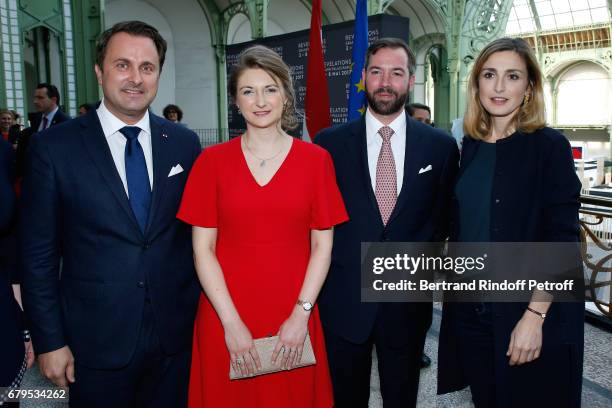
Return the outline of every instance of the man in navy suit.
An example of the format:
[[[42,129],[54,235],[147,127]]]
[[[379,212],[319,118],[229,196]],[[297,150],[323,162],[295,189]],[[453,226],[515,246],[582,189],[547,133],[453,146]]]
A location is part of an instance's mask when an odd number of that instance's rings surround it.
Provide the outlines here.
[[[431,303],[372,303],[360,302],[360,242],[437,242],[446,239],[449,202],[458,163],[458,152],[454,141],[445,133],[407,117],[404,108],[408,93],[414,84],[415,56],[402,39],[383,38],[372,43],[368,49],[362,79],[365,84],[368,106],[364,117],[340,126],[322,131],[314,141],[329,151],[334,161],[337,179],[350,218],[348,222],[335,227],[330,271],[318,301],[324,329],[336,407],[364,408],[368,406],[372,348],[376,345],[381,391],[385,408],[416,406],[421,354],[427,329],[431,321]]]
[[[32,142],[23,186],[21,222],[24,302],[31,324],[32,337],[42,373],[57,385],[70,387],[70,405],[80,407],[186,407],[193,323],[200,289],[194,270],[190,227],[175,218],[188,172],[201,149],[197,136],[191,131],[152,114],[148,109],[155,97],[167,45],[156,29],[142,22],[132,21],[117,24],[103,33],[98,41],[95,71],[104,96],[96,111],[36,134]]]
[[[23,176],[27,151],[32,136],[36,133],[71,119],[69,115],[65,114],[59,107],[60,101],[60,95],[56,86],[46,83],[41,83],[36,86],[34,97],[34,105],[37,111],[35,114],[31,115],[31,122],[29,127],[21,131],[19,135],[16,156],[16,173],[17,177]]]

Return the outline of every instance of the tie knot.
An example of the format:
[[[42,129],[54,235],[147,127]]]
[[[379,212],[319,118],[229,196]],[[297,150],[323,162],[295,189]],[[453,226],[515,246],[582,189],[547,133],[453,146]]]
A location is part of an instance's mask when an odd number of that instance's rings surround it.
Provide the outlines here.
[[[378,132],[379,133],[383,140],[383,142],[389,142],[391,138],[394,133],[393,129],[388,126],[382,126]]]
[[[131,141],[137,139],[138,136],[141,130],[139,127],[135,126],[125,126],[119,130],[126,138],[127,139]]]

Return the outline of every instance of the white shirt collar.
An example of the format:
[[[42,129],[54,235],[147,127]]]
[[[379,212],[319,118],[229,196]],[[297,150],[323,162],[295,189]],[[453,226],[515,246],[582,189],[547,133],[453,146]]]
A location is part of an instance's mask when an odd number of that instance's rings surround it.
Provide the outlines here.
[[[51,121],[59,109],[59,106],[56,106],[55,109],[45,115],[50,123],[50,121]]]
[[[148,134],[152,133],[150,130],[149,111],[147,110],[141,119],[136,123],[132,125],[129,125],[119,119],[111,112],[107,109],[103,98],[97,110],[97,114],[101,124],[105,137],[108,138],[116,133],[125,126],[136,126],[140,128]]]
[[[365,116],[366,128],[366,132],[367,140],[368,144],[373,143],[382,143],[382,139],[376,136],[381,127],[386,126],[376,118],[371,112],[369,106],[366,112]],[[401,135],[405,133],[406,125],[406,113],[403,109],[399,116],[392,121],[388,126],[393,130],[395,135]]]

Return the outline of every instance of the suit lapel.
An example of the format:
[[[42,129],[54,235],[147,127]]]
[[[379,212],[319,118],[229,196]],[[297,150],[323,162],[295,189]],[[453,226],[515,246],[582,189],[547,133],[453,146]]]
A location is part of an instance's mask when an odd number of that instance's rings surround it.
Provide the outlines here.
[[[367,149],[367,140],[366,133],[365,116],[362,115],[361,119],[350,124],[351,136],[346,141],[346,145],[350,157],[354,158],[358,171],[362,173],[360,178],[364,184],[363,187],[365,192],[374,212],[377,214],[381,224],[382,224],[382,220],[372,185],[368,164]]]
[[[172,155],[168,154],[169,144],[168,136],[161,121],[153,114],[149,112],[150,121],[153,164],[153,181],[152,202],[147,225],[146,232],[148,235],[158,213],[160,204],[160,200],[164,190],[169,172],[172,165],[170,159]]]
[[[117,170],[97,115],[96,110],[91,110],[86,116],[81,119],[81,139],[93,161],[116,199],[119,205],[127,215],[136,231],[141,234],[140,228],[131,208],[125,189]]]
[[[394,220],[405,204],[408,196],[411,194],[416,194],[416,191],[410,191],[410,187],[414,178],[418,175],[419,157],[423,157],[422,148],[422,144],[419,139],[423,136],[416,133],[412,124],[412,118],[411,120],[407,114],[406,119],[406,136],[403,180],[401,190],[396,202],[396,204],[387,224],[388,225]]]

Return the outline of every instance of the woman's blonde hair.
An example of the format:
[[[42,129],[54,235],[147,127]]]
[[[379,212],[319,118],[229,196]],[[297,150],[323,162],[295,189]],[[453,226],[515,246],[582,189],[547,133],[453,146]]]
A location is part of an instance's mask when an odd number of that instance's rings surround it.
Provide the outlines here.
[[[263,70],[267,73],[276,81],[281,81],[278,85],[283,88],[286,101],[284,105],[281,120],[281,125],[283,129],[291,130],[296,128],[298,124],[295,103],[295,93],[292,79],[289,67],[276,52],[269,48],[261,45],[255,45],[243,51],[240,55],[237,63],[233,68],[228,81],[229,92],[234,102],[236,101],[238,80],[245,70],[249,69],[258,68]]]
[[[482,139],[489,135],[492,124],[490,115],[482,105],[479,95],[479,77],[484,64],[492,54],[504,51],[512,51],[518,54],[525,63],[527,68],[529,92],[512,121],[510,125],[519,131],[530,133],[546,125],[543,89],[543,77],[536,58],[528,44],[522,39],[505,37],[495,40],[487,45],[480,53],[475,62],[469,78],[467,89],[467,106],[463,124],[465,134],[477,139]]]

